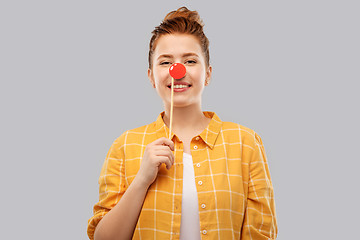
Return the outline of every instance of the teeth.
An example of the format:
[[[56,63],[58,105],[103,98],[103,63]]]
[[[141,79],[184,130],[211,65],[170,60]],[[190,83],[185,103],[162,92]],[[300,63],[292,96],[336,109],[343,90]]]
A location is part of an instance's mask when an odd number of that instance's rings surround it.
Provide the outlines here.
[[[181,88],[185,88],[189,86],[185,85],[174,85],[174,89]]]

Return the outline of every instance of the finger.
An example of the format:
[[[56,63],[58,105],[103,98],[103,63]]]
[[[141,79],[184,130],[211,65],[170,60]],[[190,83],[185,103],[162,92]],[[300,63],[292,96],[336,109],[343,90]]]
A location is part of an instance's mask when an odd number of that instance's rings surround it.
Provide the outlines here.
[[[175,158],[173,152],[170,152],[170,155],[172,164],[174,164],[175,160]]]
[[[174,142],[167,138],[163,137],[161,138],[160,138],[155,141],[154,140],[154,144],[156,141],[156,144],[161,145],[165,145],[169,147],[173,152],[174,150]]]
[[[157,146],[153,146],[153,150],[156,152],[160,151],[164,152],[162,151],[170,152],[168,153],[172,152],[172,151],[169,146],[165,145],[155,145]]]
[[[175,160],[175,158],[173,153],[168,147],[167,151],[167,155],[166,155],[170,161],[172,165],[174,164]]]
[[[165,164],[167,169],[169,170],[172,166],[172,164],[169,159],[168,157],[164,156],[160,156],[158,157],[159,163],[158,167],[159,165],[160,167],[161,163],[164,163]]]
[[[172,164],[174,164],[175,157],[174,156],[174,155],[171,150],[167,147],[164,148],[166,149],[158,149],[155,154],[157,156],[163,156],[168,157]]]

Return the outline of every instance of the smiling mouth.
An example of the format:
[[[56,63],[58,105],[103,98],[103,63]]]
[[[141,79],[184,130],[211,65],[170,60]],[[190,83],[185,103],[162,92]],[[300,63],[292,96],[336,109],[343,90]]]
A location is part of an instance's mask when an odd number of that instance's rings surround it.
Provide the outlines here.
[[[175,84],[174,87],[174,89],[179,89],[191,87],[191,85],[177,84]],[[171,84],[167,86],[170,90],[171,88]]]

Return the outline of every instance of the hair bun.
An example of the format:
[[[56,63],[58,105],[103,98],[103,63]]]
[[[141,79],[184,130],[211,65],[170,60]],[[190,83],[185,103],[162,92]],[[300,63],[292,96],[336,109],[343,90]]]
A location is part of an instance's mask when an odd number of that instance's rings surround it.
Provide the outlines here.
[[[191,11],[187,8],[185,7],[181,7],[175,11],[169,12],[165,17],[163,21],[172,20],[172,19],[181,17],[191,21],[195,21],[196,22],[203,27],[204,25],[197,11]]]

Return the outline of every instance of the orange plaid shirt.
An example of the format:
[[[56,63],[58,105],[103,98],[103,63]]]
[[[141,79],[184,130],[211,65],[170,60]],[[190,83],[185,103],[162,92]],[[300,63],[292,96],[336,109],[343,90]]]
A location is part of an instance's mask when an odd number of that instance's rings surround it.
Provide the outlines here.
[[[202,239],[237,239],[248,240],[275,239],[277,235],[277,224],[273,188],[264,148],[260,136],[250,129],[232,122],[222,122],[214,112],[203,112],[211,120],[207,128],[199,135],[193,138],[191,142],[191,153],[193,160],[196,185],[199,205],[200,233]],[[137,174],[145,149],[148,144],[161,137],[168,137],[169,131],[163,120],[163,111],[154,123],[127,131],[114,141],[103,164],[99,180],[99,202],[94,205],[94,216],[89,219],[87,232],[90,239],[93,239],[95,228],[104,215],[116,205]],[[134,232],[133,239],[179,239],[181,216],[182,186],[183,180],[183,144],[176,135],[172,134],[171,138],[175,144],[175,163],[169,171],[163,163],[160,169],[157,178],[149,188]]]

